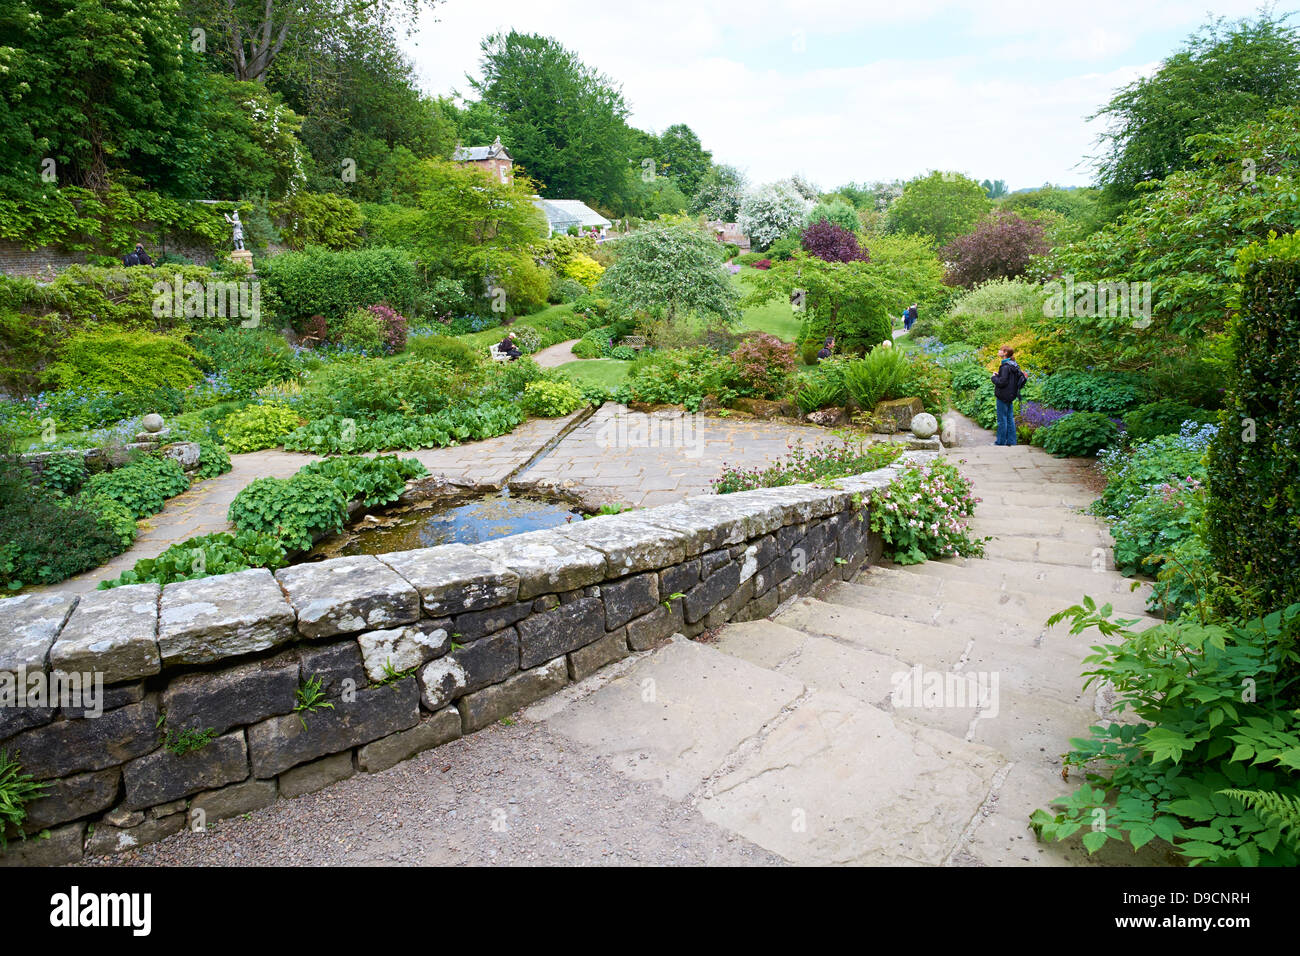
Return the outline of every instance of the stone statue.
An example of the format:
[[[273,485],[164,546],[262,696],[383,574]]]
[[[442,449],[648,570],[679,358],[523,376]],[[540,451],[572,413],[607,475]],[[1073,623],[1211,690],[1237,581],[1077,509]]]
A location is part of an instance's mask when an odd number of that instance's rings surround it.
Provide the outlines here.
[[[243,227],[237,209],[233,214],[233,218],[223,214],[223,218],[232,225],[234,249],[238,251],[244,250],[243,237]]]

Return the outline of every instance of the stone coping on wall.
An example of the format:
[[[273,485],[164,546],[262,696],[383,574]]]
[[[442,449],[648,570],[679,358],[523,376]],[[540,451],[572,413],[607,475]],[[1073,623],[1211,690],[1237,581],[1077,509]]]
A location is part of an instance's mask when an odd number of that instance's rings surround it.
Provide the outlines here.
[[[359,770],[376,770],[485,725],[603,666],[680,632],[690,637],[725,622],[768,616],[782,603],[833,578],[851,576],[880,549],[864,522],[867,495],[897,477],[897,466],[830,482],[688,498],[681,502],[488,541],[295,565],[276,571],[256,569],[166,585],[138,584],[83,595],[31,593],[0,601],[0,748],[15,752],[24,770],[53,789],[31,804],[27,829],[57,827],[54,840],[11,842],[0,863],[61,862],[157,839],[179,829],[187,806],[227,807],[298,794]],[[93,673],[106,684],[97,714],[85,715],[53,701],[42,707],[4,705],[5,687],[41,674],[50,682]],[[299,714],[297,693],[310,678],[331,707]],[[190,752],[172,747],[171,733],[201,730],[208,738]],[[933,457],[910,452],[898,465]]]

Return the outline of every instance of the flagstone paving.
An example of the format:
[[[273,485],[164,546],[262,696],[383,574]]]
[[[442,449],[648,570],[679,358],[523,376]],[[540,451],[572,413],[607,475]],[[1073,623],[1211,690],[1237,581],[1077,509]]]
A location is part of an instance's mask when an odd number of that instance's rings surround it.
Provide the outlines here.
[[[1100,523],[1077,510],[1087,495],[1084,463],[1055,461],[1037,448],[994,448],[990,433],[958,420],[966,445],[954,450],[981,497],[977,526],[992,536],[985,559],[953,559],[906,567],[882,565],[780,609],[771,619],[731,625],[697,642],[679,637],[613,665],[525,710],[518,719],[456,741],[383,773],[359,775],[326,790],[112,858],[113,865],[435,863],[750,863],[1023,866],[1168,864],[1170,849],[1156,841],[1135,854],[1112,842],[1092,858],[1077,844],[1039,844],[1026,824],[1030,813],[1078,785],[1077,774],[1063,781],[1060,754],[1101,715],[1110,718],[1107,693],[1083,689],[1080,671],[1090,640],[1044,624],[1049,613],[1089,595],[1112,603],[1147,627],[1142,593],[1113,570]],[[937,699],[896,697],[895,689],[928,681],[934,674],[950,687]]]
[[[802,440],[807,446],[838,440],[822,429],[782,423],[739,421],[670,412],[649,414],[634,413],[619,405],[608,404],[587,418],[587,409],[558,419],[531,419],[509,434],[479,442],[400,453],[420,460],[431,473],[459,482],[497,487],[514,481],[555,483],[594,493],[598,497],[647,508],[706,491],[727,462],[749,467],[765,464],[787,452],[789,444]],[[103,566],[41,590],[85,593],[95,589],[100,581],[116,577],[142,559],[155,557],[173,544],[198,535],[231,530],[225,515],[235,495],[253,480],[268,476],[286,478],[319,456],[273,450],[231,455],[232,470],[225,475],[195,483],[188,491],[168,501],[164,511],[141,522],[134,546]]]

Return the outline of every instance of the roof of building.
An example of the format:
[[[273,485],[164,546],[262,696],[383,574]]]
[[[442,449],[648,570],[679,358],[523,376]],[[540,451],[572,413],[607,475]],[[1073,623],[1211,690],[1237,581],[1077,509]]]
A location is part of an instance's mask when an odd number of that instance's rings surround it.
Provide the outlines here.
[[[543,199],[536,196],[533,201],[546,217],[553,231],[564,231],[574,225],[581,227],[608,227],[612,225],[611,221],[602,216],[582,202],[577,200]]]
[[[498,158],[513,160],[498,136],[491,145],[483,146],[476,146],[466,147],[458,145],[453,153],[453,161],[481,161]]]

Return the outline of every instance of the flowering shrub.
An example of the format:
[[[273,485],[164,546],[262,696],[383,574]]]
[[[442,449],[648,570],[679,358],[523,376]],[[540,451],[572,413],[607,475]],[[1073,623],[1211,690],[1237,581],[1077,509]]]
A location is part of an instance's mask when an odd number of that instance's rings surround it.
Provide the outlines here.
[[[794,346],[766,333],[759,333],[744,340],[730,355],[738,379],[736,391],[749,396],[766,399],[777,399],[786,395],[791,386],[796,365]]]
[[[1202,482],[1194,477],[1153,486],[1142,496],[1133,501],[1125,514],[1111,525],[1111,533],[1115,540],[1114,553],[1116,568],[1127,576],[1140,572],[1154,574],[1160,569],[1170,551],[1185,539],[1193,535],[1204,513],[1204,492]]]
[[[573,280],[584,286],[587,291],[594,288],[604,271],[603,267],[594,259],[584,253],[576,253],[563,260],[560,270],[561,274],[566,278]]]
[[[791,445],[789,454],[766,468],[738,469],[725,466],[722,475],[712,482],[716,494],[725,494],[762,488],[814,482],[867,472],[890,465],[903,451],[901,444],[886,442],[863,446],[846,443],[840,446],[821,446],[809,451],[801,445]]]
[[[871,500],[870,529],[882,535],[888,556],[898,564],[917,564],[926,560],[956,556],[981,557],[984,553],[984,538],[971,537],[967,519],[972,516],[978,499],[971,495],[971,486],[952,462],[942,459],[923,465],[906,468],[887,488],[873,492]]]
[[[1024,401],[1019,403],[1015,418],[1019,442],[1029,441],[1034,433],[1040,429],[1045,428],[1073,413],[1073,411],[1051,408],[1035,401]]]
[[[369,310],[377,319],[384,349],[389,354],[398,354],[405,350],[407,341],[408,329],[408,321],[404,316],[387,305],[382,303],[369,306]]]

